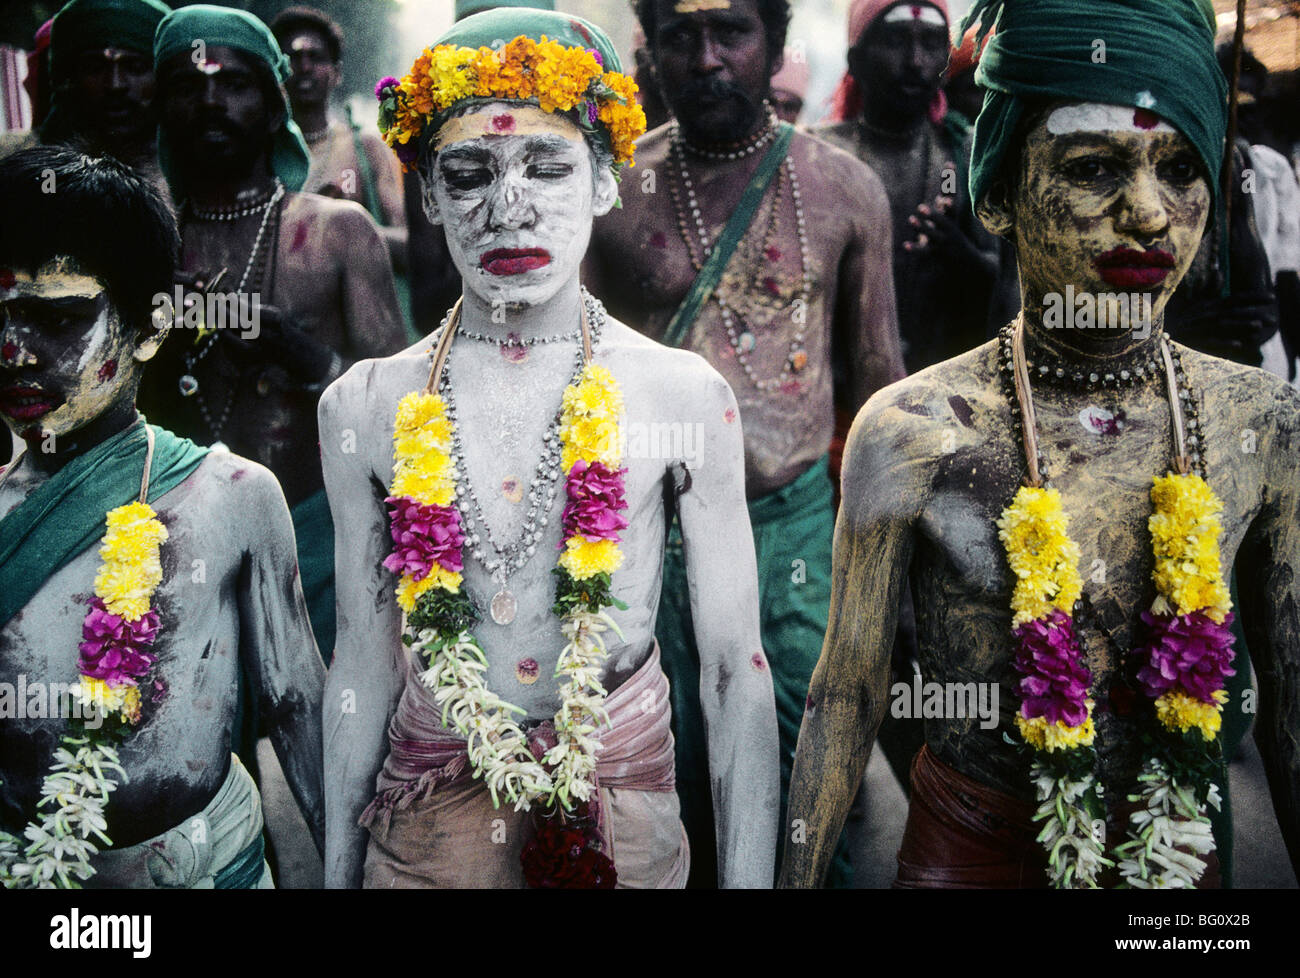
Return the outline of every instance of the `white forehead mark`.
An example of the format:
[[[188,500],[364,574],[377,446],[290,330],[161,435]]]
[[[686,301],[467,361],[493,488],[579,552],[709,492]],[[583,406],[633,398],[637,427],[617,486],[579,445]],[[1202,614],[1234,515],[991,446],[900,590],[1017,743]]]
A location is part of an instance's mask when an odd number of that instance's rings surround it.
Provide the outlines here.
[[[55,258],[38,268],[34,277],[26,272],[14,269],[14,284],[2,292],[6,297],[61,298],[80,296],[91,298],[103,291],[103,286],[97,279],[80,271],[75,260],[68,258]]]
[[[1175,128],[1146,109],[1139,109],[1109,104],[1086,103],[1059,107],[1051,112],[1047,120],[1047,130],[1056,135],[1080,132],[1177,132]]]
[[[681,14],[687,14],[712,10],[727,10],[731,8],[730,0],[679,0],[674,7],[675,12]]]
[[[440,127],[435,137],[434,148],[439,151],[452,144],[488,136],[498,137],[543,134],[558,136],[571,142],[582,142],[583,136],[577,125],[563,115],[546,112],[536,106],[497,104],[450,119]]]
[[[934,26],[947,27],[947,22],[939,9],[928,3],[903,3],[889,10],[883,18],[883,23],[911,22],[915,21]]]

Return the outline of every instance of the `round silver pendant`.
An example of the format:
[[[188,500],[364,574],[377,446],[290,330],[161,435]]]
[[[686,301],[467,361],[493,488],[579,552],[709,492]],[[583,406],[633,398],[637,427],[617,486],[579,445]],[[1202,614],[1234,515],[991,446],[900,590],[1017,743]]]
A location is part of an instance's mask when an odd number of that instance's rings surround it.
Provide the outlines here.
[[[182,397],[190,397],[197,393],[199,386],[197,379],[189,374],[185,374],[179,380],[179,390]]]
[[[494,622],[500,625],[508,625],[515,619],[517,611],[517,601],[511,592],[503,588],[491,599],[490,610],[491,616]]]

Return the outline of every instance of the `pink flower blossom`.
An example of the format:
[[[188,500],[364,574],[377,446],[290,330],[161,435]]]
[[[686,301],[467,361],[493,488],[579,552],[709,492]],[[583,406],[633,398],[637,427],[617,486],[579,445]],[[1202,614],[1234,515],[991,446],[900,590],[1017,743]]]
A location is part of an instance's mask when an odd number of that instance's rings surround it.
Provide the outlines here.
[[[619,541],[619,531],[627,528],[628,522],[618,511],[626,509],[624,477],[625,469],[613,471],[599,461],[590,463],[580,459],[571,469],[566,481],[567,503],[563,512],[563,531],[566,539],[578,534],[590,541],[601,540]]]
[[[1226,678],[1236,674],[1231,667],[1234,637],[1229,630],[1234,616],[1229,612],[1221,624],[1198,611],[1183,616],[1158,616],[1146,611],[1140,616],[1148,628],[1147,641],[1135,653],[1147,662],[1139,671],[1138,680],[1145,694],[1154,699],[1177,687],[1204,703],[1216,703],[1213,693],[1223,688]]]
[[[1025,718],[1045,717],[1049,723],[1063,721],[1070,726],[1077,726],[1087,719],[1087,696],[1092,677],[1082,660],[1082,654],[1073,631],[1073,622],[1069,615],[1055,609],[1047,619],[1028,622],[1014,631],[1018,644],[1013,667],[1024,676],[1020,683],[1022,702],[1021,713]]]
[[[91,600],[91,609],[83,621],[83,640],[79,645],[80,654],[78,664],[78,673],[107,682],[108,686],[136,685],[138,680],[147,674],[157,657],[147,650],[155,640],[160,624],[158,613],[151,609],[136,621],[130,622],[106,610],[103,600],[97,597]]]
[[[464,540],[458,511],[452,506],[423,505],[407,496],[390,497],[384,501],[392,506],[390,513],[390,530],[395,549],[383,562],[384,567],[397,574],[410,574],[417,581],[426,577],[436,563],[447,571],[459,572],[463,570],[462,548]]]

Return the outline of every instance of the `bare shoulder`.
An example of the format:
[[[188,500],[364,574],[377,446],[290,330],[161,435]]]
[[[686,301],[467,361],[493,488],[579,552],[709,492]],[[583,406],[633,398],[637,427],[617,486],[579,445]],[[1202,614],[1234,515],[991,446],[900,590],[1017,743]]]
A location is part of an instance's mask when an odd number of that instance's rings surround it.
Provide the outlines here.
[[[350,240],[342,236],[362,233],[377,234],[374,223],[368,212],[356,202],[309,193],[295,193],[289,195],[285,207],[286,220],[309,220],[320,225],[325,233],[327,241],[331,242],[340,253],[345,253],[357,245],[355,238]]]
[[[412,347],[387,357],[366,359],[356,362],[341,376],[326,388],[320,399],[318,413],[322,425],[360,424],[365,425],[380,419],[391,420],[395,406],[404,394],[422,388],[429,368],[427,339]]]
[[[1006,408],[996,375],[996,342],[990,342],[952,359],[930,367],[878,390],[864,405],[854,420],[847,442],[844,466],[846,482],[851,478],[871,479],[871,473],[899,469],[911,472],[917,485],[927,485],[941,462],[966,444],[975,445],[985,440],[996,415]]]
[[[190,492],[179,500],[181,506],[192,505],[202,507],[204,521],[213,520],[244,545],[256,545],[265,539],[266,519],[283,515],[286,528],[288,524],[288,509],[280,483],[273,473],[261,464],[227,451],[209,451],[188,481]],[[166,509],[168,499],[164,496],[161,503]],[[246,532],[248,539],[240,539]]]
[[[1264,370],[1205,354],[1175,343],[1192,385],[1204,399],[1207,418],[1230,417],[1252,425],[1260,432],[1274,432],[1289,439],[1300,435],[1300,391],[1282,379]]]
[[[691,408],[726,407],[735,405],[734,395],[725,379],[707,360],[695,353],[667,346],[650,339],[610,316],[606,322],[597,353],[598,360],[604,360],[626,389],[641,390],[659,401],[653,406],[658,410],[669,410],[670,406],[676,406],[670,413],[691,413]]]
[[[869,227],[875,227],[882,221],[889,222],[889,200],[882,180],[872,167],[841,145],[813,134],[796,131],[792,147],[799,170],[801,188],[816,200],[824,211],[840,213],[856,222],[863,222]]]

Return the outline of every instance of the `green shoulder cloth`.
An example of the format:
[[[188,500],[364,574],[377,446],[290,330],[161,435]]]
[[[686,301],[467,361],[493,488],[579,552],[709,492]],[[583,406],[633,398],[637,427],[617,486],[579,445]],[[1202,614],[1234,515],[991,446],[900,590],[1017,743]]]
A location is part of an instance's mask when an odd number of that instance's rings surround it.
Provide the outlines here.
[[[27,497],[0,522],[0,627],[8,623],[56,572],[103,537],[107,512],[138,497],[147,447],[145,425],[141,420],[71,461]],[[153,425],[155,445],[148,496],[151,503],[184,480],[196,469],[209,450]]]

